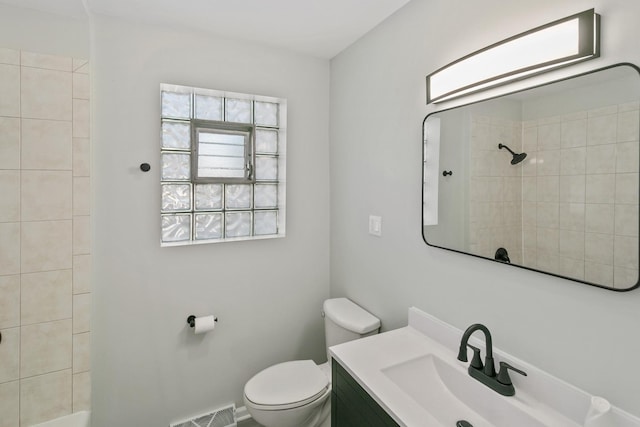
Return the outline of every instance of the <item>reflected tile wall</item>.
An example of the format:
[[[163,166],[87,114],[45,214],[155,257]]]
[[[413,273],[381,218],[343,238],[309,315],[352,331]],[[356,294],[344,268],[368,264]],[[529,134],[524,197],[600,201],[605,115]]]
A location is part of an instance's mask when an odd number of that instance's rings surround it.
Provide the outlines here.
[[[472,117],[470,204],[470,247],[472,252],[492,259],[498,246],[507,248],[512,262],[566,276],[618,288],[633,286],[638,279],[638,203],[640,110],[637,102],[522,122],[512,122],[494,117],[478,116]],[[508,145],[514,150],[527,152],[528,156],[520,166],[511,166],[509,154],[496,148],[496,140]]]
[[[522,165],[510,165],[511,157],[508,151],[498,149],[498,143],[502,143],[517,151],[521,150],[525,136],[521,131],[521,123],[496,117],[476,116],[472,119],[471,163],[470,184],[470,245],[473,253],[489,258],[493,258],[497,249],[503,247],[507,249],[512,262],[520,264],[522,259]]]
[[[638,140],[640,116],[638,103],[628,103],[541,119],[523,123],[523,148],[529,153],[527,173],[531,178],[523,178],[523,203],[526,228],[523,233],[524,265],[579,279],[617,288],[631,287],[638,279],[637,253],[638,249],[638,198],[639,144]],[[536,209],[536,214],[529,214],[531,209]]]
[[[0,48],[0,192],[3,196],[0,206],[0,329],[3,339],[0,349],[0,427],[19,427],[50,420],[90,406],[90,303],[91,297],[90,188],[89,66],[86,60]]]

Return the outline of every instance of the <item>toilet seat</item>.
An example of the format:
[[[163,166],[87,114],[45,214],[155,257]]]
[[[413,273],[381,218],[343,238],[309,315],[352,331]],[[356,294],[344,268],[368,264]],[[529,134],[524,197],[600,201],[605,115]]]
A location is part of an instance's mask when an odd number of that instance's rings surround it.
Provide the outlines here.
[[[311,360],[299,360],[281,363],[265,369],[254,376],[246,383],[244,391],[246,399],[251,402],[255,408],[265,410],[281,410],[290,409],[306,405],[325,395],[329,389],[329,380],[320,368]]]

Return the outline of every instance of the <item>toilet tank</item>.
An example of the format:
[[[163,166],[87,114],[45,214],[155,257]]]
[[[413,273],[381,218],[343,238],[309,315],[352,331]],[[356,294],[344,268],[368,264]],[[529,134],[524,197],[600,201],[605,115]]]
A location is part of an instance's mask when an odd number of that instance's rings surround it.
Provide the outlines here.
[[[377,334],[380,326],[380,320],[347,298],[336,298],[325,300],[323,306],[323,310],[325,329],[325,335],[328,359],[329,359],[328,348],[335,345],[367,336]]]

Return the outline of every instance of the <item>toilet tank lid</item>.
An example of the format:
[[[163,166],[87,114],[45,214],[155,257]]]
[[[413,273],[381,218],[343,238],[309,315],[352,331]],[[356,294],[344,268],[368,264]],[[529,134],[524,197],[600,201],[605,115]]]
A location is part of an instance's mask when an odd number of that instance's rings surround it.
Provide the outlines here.
[[[380,320],[347,298],[336,298],[325,300],[323,306],[323,310],[326,316],[339,326],[355,333],[361,334],[365,334],[377,329],[380,327]]]

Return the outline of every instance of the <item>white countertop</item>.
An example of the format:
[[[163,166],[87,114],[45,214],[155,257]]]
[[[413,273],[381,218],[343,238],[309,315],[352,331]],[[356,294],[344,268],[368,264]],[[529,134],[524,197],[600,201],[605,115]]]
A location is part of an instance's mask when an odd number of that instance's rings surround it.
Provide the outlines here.
[[[457,362],[457,352],[463,332],[415,308],[409,308],[409,326],[331,347],[330,353],[393,419],[402,427],[453,427],[455,423],[445,425],[434,417],[422,406],[393,382],[382,370],[386,368],[432,354],[466,373],[468,363]],[[513,399],[508,402],[522,408],[533,408],[545,425],[574,427],[582,426],[591,401],[591,395],[546,373],[531,365],[494,348],[496,362],[504,360],[528,373],[527,377],[511,375],[517,394],[511,397],[496,395],[498,399]],[[614,407],[611,412],[611,426],[630,427],[640,427],[640,420]],[[484,343],[473,336],[469,342],[484,350]],[[494,342],[499,341],[499,337],[494,337]]]

